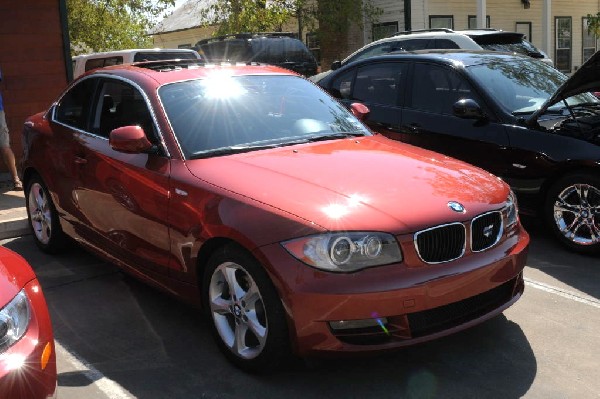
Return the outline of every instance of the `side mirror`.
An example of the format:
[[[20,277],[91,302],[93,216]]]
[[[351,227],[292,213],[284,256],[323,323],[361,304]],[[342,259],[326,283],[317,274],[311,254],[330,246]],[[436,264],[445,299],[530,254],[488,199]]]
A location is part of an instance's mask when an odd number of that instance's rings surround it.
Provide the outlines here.
[[[133,154],[146,152],[152,149],[152,145],[148,139],[147,139],[143,129],[139,126],[124,126],[111,131],[109,137],[109,146],[116,151]]]
[[[350,110],[353,115],[361,121],[365,121],[368,117],[370,113],[370,112],[369,108],[365,105],[361,103],[352,103],[350,106]]]
[[[331,70],[336,70],[340,68],[341,68],[342,64],[341,61],[334,61],[331,66]]]
[[[455,116],[465,119],[485,119],[486,117],[483,111],[477,102],[471,99],[462,99],[453,104],[453,112]]]

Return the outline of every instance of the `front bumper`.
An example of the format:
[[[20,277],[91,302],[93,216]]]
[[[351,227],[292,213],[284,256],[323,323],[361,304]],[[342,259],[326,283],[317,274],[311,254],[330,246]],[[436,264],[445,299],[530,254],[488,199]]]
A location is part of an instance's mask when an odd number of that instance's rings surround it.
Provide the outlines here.
[[[51,325],[46,303],[38,280],[32,280],[24,288],[30,304],[31,314],[28,329],[23,337],[5,352],[0,354],[0,398],[23,399],[55,398],[57,377],[55,347]]]
[[[424,264],[415,253],[411,235],[397,237],[404,255],[403,263],[373,268],[350,274],[329,273],[314,269],[294,259],[278,244],[263,247],[256,255],[267,268],[279,292],[288,315],[288,323],[293,346],[297,354],[301,356],[339,352],[369,352],[387,350],[427,341],[465,329],[498,315],[520,298],[524,288],[522,271],[525,264],[529,242],[529,235],[519,225],[512,233],[493,248],[479,253],[466,253],[461,259],[441,264]],[[348,329],[332,328],[331,322],[375,320],[374,326]]]

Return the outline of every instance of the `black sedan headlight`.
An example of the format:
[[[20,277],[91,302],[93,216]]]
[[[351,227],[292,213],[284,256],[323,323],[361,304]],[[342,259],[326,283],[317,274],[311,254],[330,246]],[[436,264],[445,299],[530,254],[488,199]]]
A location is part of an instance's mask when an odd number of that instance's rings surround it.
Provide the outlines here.
[[[29,302],[24,290],[21,290],[5,307],[0,310],[0,353],[4,352],[18,341],[25,333],[29,324],[30,318],[30,307]]]
[[[287,251],[297,259],[311,266],[324,270],[334,272],[354,272],[365,268],[400,262],[403,258],[398,243],[392,235],[386,233],[372,232],[342,232],[338,233],[330,233],[305,237],[284,242],[282,244]]]

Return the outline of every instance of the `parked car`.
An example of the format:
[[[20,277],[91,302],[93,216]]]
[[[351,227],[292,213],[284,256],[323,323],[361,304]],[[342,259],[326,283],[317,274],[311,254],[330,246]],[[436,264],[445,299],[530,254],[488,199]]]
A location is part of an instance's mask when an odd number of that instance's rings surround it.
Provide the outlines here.
[[[73,64],[73,77],[75,78],[90,70],[97,68],[114,65],[126,64],[135,62],[176,59],[191,59],[195,60],[200,59],[200,55],[193,49],[166,49],[157,48],[153,49],[130,49],[96,53],[74,56],[72,60]]]
[[[278,32],[251,34],[247,33],[213,37],[201,40],[196,43],[195,47],[208,62],[253,62],[269,64],[289,69],[306,76],[311,76],[317,73],[318,65],[313,55],[303,42],[295,38],[295,34]]]
[[[481,167],[505,179],[519,198],[522,212],[541,216],[561,242],[571,249],[586,253],[597,253],[600,249],[600,101],[588,92],[600,88],[600,54],[596,54],[569,79],[554,68],[527,57],[490,52],[449,51],[404,53],[366,59],[339,69],[321,81],[322,87],[347,104],[362,102],[372,110],[367,122],[372,129],[390,138],[439,152]]]
[[[39,283],[31,267],[21,256],[6,248],[0,246],[0,397],[14,399],[43,399],[56,397],[57,371],[52,327],[44,296]]]
[[[330,73],[352,62],[398,51],[408,51],[440,49],[487,50],[523,54],[553,65],[553,61],[543,52],[527,41],[522,33],[514,32],[507,32],[495,29],[477,29],[461,31],[454,31],[450,29],[440,28],[400,32],[392,36],[378,40],[368,44],[351,54],[342,61],[334,61],[330,71],[323,72],[310,78],[313,82],[318,82]]]
[[[372,135],[353,114],[363,117],[369,111],[357,104],[350,113],[336,100],[297,74],[274,66],[237,66],[195,65],[179,62],[134,64],[96,70],[75,81],[48,110],[27,119],[24,132],[25,153],[23,174],[30,222],[37,245],[46,252],[58,251],[67,235],[145,281],[205,308],[219,347],[230,360],[244,369],[261,370],[274,368],[291,351],[301,356],[323,353],[379,351],[426,341],[472,326],[502,312],[520,298],[529,237],[519,223],[515,199],[505,183],[482,170],[438,154]]]

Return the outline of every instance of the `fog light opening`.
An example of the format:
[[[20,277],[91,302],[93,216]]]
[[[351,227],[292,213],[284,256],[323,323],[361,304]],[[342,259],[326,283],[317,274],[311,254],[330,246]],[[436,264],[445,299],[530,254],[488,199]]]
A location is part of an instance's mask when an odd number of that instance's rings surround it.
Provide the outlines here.
[[[331,321],[329,324],[332,329],[336,331],[340,331],[347,330],[368,328],[377,327],[381,327],[384,332],[389,335],[389,332],[386,327],[387,322],[387,318],[383,317],[383,318],[370,319],[350,320]]]

